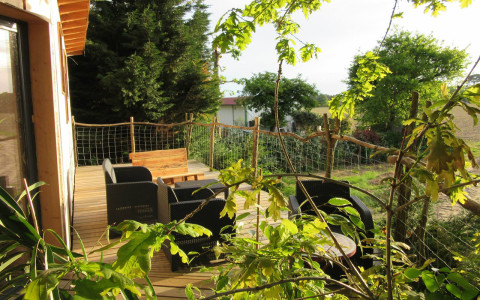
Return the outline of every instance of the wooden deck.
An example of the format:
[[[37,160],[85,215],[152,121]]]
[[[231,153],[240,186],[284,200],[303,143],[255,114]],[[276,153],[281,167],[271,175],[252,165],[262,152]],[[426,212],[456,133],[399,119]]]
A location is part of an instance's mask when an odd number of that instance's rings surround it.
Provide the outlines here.
[[[84,244],[87,251],[92,250],[106,244],[105,231],[107,225],[105,184],[102,166],[77,167],[75,182],[73,226],[80,236]],[[158,299],[186,299],[184,290],[186,285],[190,283],[200,288],[208,293],[209,287],[211,285],[208,281],[212,274],[195,271],[185,271],[171,272],[169,263],[164,256],[163,252],[155,253],[152,263],[152,269],[149,275],[151,281],[155,288]],[[188,160],[189,172],[205,172],[205,178],[218,178],[218,172],[209,172],[209,168],[202,164],[192,160]],[[255,223],[254,218],[255,218],[254,209],[249,209],[252,214],[249,218],[243,220],[244,226],[242,232],[245,233],[253,229]],[[103,258],[105,262],[114,262],[118,247],[109,250],[103,253]],[[78,239],[74,236],[73,246],[73,250],[81,252],[80,245]],[[262,191],[261,200],[261,205],[267,208],[267,194]],[[100,259],[100,254],[93,254],[88,258],[91,260]],[[239,208],[243,208],[243,201],[238,200],[237,204]],[[242,185],[241,189],[249,189],[249,185]],[[243,209],[239,214],[245,212]]]

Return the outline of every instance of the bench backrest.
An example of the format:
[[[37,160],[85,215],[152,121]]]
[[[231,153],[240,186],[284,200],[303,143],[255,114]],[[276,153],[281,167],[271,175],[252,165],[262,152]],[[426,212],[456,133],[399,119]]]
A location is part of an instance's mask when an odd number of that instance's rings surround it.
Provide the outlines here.
[[[167,176],[177,174],[188,173],[187,156],[186,148],[178,148],[176,149],[160,150],[140,152],[130,153],[130,157],[133,166],[143,166],[148,168],[151,172],[154,178],[157,177]]]

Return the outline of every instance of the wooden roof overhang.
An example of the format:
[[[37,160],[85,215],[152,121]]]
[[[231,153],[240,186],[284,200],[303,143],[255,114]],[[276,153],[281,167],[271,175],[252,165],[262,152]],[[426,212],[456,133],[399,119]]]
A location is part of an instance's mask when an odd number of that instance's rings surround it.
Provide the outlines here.
[[[57,0],[61,22],[61,27],[64,38],[65,47],[68,56],[78,55],[82,55],[85,47],[87,27],[88,27],[88,18],[89,14],[90,0]]]

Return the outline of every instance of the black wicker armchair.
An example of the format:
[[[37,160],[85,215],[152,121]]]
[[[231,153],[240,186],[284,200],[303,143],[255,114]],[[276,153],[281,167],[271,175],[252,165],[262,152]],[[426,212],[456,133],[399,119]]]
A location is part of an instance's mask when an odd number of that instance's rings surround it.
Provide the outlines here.
[[[105,176],[107,203],[107,217],[109,225],[116,225],[125,220],[133,220],[145,223],[154,223],[158,221],[157,194],[157,184],[152,181],[152,176],[150,172],[147,168],[138,166],[128,167],[113,167],[109,159],[105,159],[103,163],[103,168]],[[119,235],[111,231],[114,237]]]
[[[323,211],[328,214],[334,213],[342,215],[346,215],[344,213],[339,211],[336,207],[329,205],[324,205],[331,199],[337,197],[349,200],[354,208],[359,212],[361,219],[365,226],[366,231],[363,233],[369,238],[374,238],[374,233],[370,231],[374,226],[373,220],[371,212],[368,208],[358,197],[351,195],[349,187],[333,182],[328,182],[320,180],[303,180],[301,181],[317,206]],[[315,214],[309,202],[306,202],[306,196],[301,190],[297,182],[296,191],[296,196],[289,196],[289,206],[291,214],[296,214],[303,213],[313,215]],[[373,260],[371,259],[363,259],[361,256],[372,253],[372,249],[363,249],[363,252],[358,246],[356,253],[351,259],[356,264],[367,268],[372,266]],[[339,226],[331,226],[333,232],[342,233]]]
[[[211,237],[203,236],[195,238],[188,236],[175,234],[175,241],[180,248],[187,254],[193,251],[201,254],[191,263],[196,264],[206,264],[215,259],[212,249],[217,243],[223,241],[221,233],[233,233],[234,220],[227,217],[220,218],[219,216],[225,205],[225,199],[214,198],[200,211],[190,218],[187,222],[203,226],[212,232]],[[193,211],[207,198],[213,194],[211,190],[206,189],[193,193],[198,188],[172,188],[165,184],[159,179],[158,186],[158,213],[160,222],[165,224],[175,220],[180,220]],[[167,258],[170,262],[172,271],[175,271],[184,266],[179,256],[171,254],[168,245],[163,249]],[[221,232],[221,228],[230,225],[227,230]]]

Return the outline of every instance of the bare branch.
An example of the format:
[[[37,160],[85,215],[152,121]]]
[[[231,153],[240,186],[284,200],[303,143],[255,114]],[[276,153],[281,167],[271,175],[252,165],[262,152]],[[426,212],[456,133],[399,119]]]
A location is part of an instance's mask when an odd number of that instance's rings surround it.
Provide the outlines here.
[[[214,299],[242,292],[254,292],[270,288],[274,286],[291,282],[308,281],[326,281],[335,284],[356,294],[364,298],[368,298],[368,295],[365,294],[349,285],[328,277],[298,277],[296,278],[284,279],[279,281],[255,287],[238,289],[216,294],[203,298],[207,300],[210,299]]]

